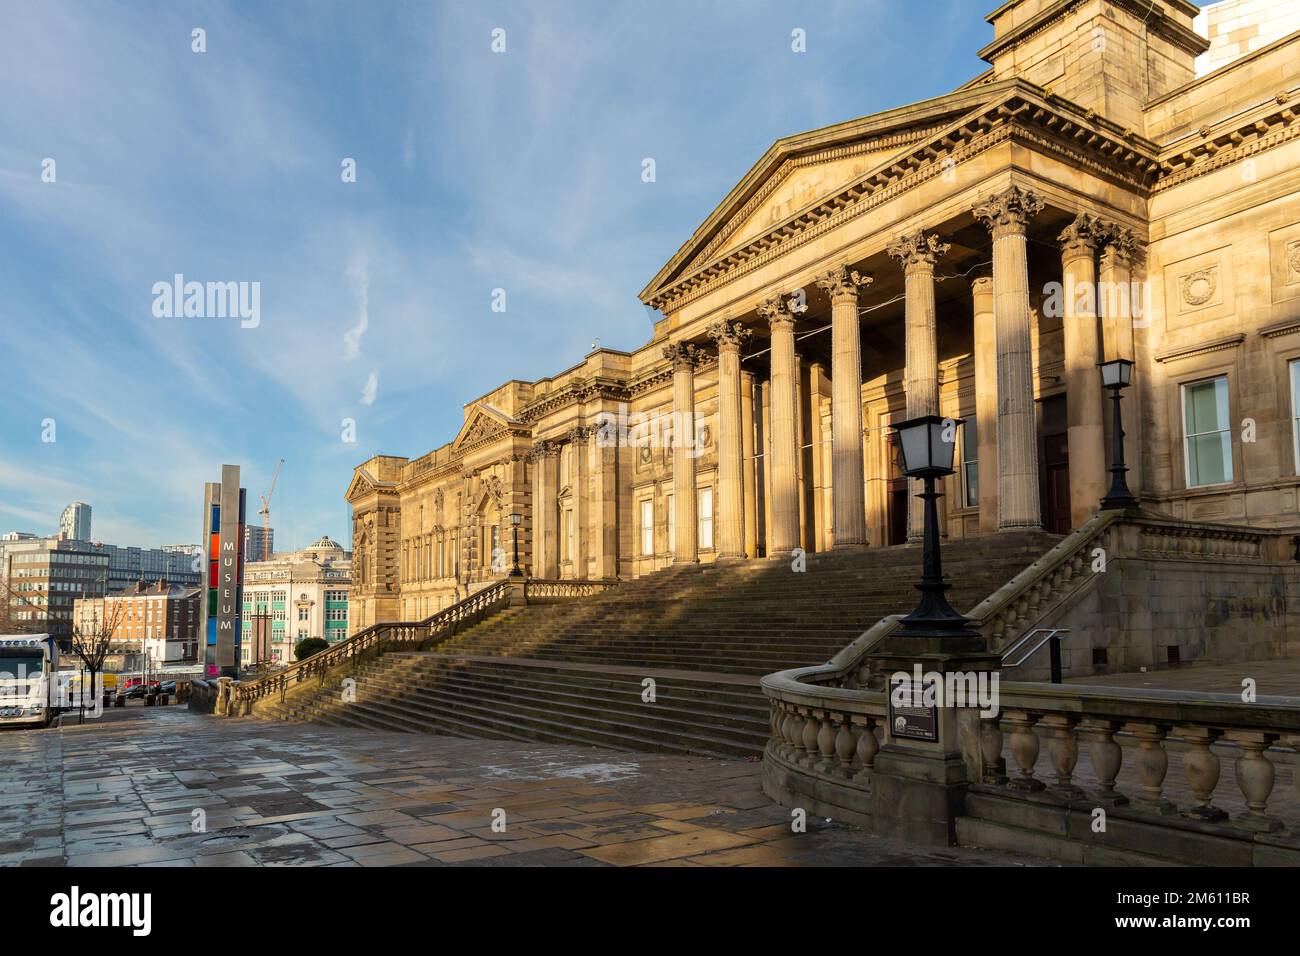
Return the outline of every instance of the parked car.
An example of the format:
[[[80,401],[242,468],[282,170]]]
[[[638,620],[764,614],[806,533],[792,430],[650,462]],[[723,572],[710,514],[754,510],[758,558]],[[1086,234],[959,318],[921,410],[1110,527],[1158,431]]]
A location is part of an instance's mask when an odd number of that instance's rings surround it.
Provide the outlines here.
[[[176,680],[170,680],[161,683],[159,686],[159,692],[171,696],[176,694]]]

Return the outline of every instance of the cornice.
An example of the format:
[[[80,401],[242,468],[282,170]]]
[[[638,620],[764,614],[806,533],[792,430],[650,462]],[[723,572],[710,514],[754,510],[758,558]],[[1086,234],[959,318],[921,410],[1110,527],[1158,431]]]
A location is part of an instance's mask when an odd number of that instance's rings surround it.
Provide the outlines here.
[[[1187,346],[1166,350],[1154,357],[1157,362],[1164,363],[1177,361],[1205,354],[1237,347],[1243,343],[1246,337],[1244,331],[1232,335],[1209,341],[1196,343]]]
[[[1288,319],[1263,327],[1258,330],[1260,335],[1266,338],[1273,338],[1300,331],[1300,318]]]
[[[723,285],[759,268],[783,254],[919,186],[952,167],[1014,137],[1060,155],[1073,164],[1108,178],[1145,195],[1158,168],[1155,144],[1090,112],[1085,113],[1057,96],[1030,97],[1028,84],[1005,100],[982,107],[916,148],[888,161],[768,231],[660,289],[644,301],[664,313],[674,311]]]
[[[1275,97],[1276,109],[1252,119],[1241,118],[1220,125],[1218,129],[1206,127],[1200,131],[1200,140],[1191,146],[1170,148],[1163,152],[1160,158],[1161,177],[1153,186],[1154,193],[1171,188],[1289,142],[1300,136],[1300,123],[1296,122],[1298,109],[1296,104],[1287,105],[1293,94],[1280,93]]]

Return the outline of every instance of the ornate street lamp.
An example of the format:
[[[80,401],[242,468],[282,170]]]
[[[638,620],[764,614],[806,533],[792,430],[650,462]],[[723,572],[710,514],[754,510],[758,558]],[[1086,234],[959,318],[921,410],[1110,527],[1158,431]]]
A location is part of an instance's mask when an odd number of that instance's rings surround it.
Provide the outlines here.
[[[514,566],[510,574],[511,577],[522,577],[522,572],[519,561],[519,527],[523,517],[518,513],[511,513],[509,519],[513,529]]]
[[[1127,468],[1124,459],[1124,432],[1122,427],[1121,400],[1121,391],[1131,384],[1133,361],[1126,359],[1117,358],[1099,364],[1103,387],[1111,390],[1112,408],[1112,463],[1110,469],[1112,476],[1111,488],[1099,504],[1102,510],[1135,508],[1139,503],[1129,490],[1126,481]]]
[[[899,436],[904,472],[908,477],[923,479],[925,491],[919,496],[924,500],[923,573],[917,588],[922,595],[916,608],[900,622],[901,636],[906,637],[933,638],[971,637],[970,622],[951,607],[944,596],[946,585],[942,577],[936,500],[943,495],[935,491],[935,479],[952,474],[957,430],[964,420],[929,415],[915,418],[894,426]]]

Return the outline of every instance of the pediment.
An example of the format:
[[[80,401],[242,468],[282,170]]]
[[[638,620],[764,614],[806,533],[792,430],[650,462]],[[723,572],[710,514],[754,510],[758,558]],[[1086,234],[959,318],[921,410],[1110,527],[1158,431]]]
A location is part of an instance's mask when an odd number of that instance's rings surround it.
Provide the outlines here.
[[[474,405],[467,413],[466,419],[452,445],[453,454],[463,448],[509,435],[512,427],[516,427],[521,424],[496,408],[485,403]]]
[[[988,86],[961,90],[933,99],[776,141],[640,294],[644,302],[681,277],[779,228],[804,211],[842,192],[845,188],[940,133],[958,119],[990,100],[999,90]]]
[[[392,487],[390,483],[379,482],[364,468],[359,468],[354,471],[353,478],[345,494],[345,500],[352,500],[357,497],[379,490],[387,489]]]
[[[745,204],[719,232],[716,238],[697,254],[687,267],[696,267],[710,260],[715,254],[748,242],[774,229],[800,211],[836,193],[881,163],[902,151],[904,144],[881,147],[872,143],[863,143],[853,147],[827,151],[785,160],[749,202]]]

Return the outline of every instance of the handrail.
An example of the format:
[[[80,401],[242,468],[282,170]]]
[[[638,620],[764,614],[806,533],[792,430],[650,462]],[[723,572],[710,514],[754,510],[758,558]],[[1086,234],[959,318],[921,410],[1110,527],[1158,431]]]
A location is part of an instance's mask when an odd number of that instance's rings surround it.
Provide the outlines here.
[[[300,683],[313,676],[318,676],[384,643],[423,644],[437,635],[450,636],[461,621],[493,609],[509,601],[513,585],[508,579],[486,587],[419,622],[381,622],[367,627],[334,646],[276,672],[246,683],[237,683],[232,690],[235,700],[251,703],[276,691],[283,693],[291,683]]]
[[[1051,684],[1062,684],[1060,649],[1060,639],[1057,635],[1070,633],[1071,628],[1035,628],[1014,642],[1001,653],[1001,666],[1005,669],[1012,669],[1022,666],[1048,642],[1052,642],[1050,664]],[[1044,635],[1029,650],[1020,655],[1018,660],[1012,661],[1013,657],[1038,634]]]

